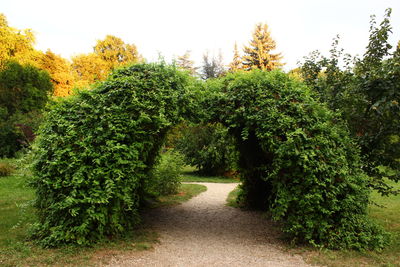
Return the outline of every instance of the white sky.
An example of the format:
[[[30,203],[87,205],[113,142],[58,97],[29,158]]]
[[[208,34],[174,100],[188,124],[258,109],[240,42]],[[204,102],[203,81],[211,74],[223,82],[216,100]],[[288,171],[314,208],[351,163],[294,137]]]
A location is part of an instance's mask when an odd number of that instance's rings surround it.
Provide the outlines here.
[[[44,51],[48,49],[66,58],[77,54],[91,52],[96,40],[103,39],[108,33],[121,38],[127,43],[134,43],[142,55],[149,61],[156,61],[160,52],[168,61],[175,56],[183,55],[188,49],[197,65],[201,65],[202,55],[207,49],[213,54],[221,50],[225,63],[230,63],[235,40],[240,48],[247,44],[256,23],[261,22],[268,23],[272,36],[277,41],[277,52],[281,52],[286,63],[285,70],[296,67],[296,63],[310,52],[317,49],[325,53],[329,50],[333,38],[339,33],[342,47],[350,54],[362,54],[368,42],[370,15],[376,14],[378,24],[382,20],[385,9],[389,7],[393,9],[391,20],[393,31],[391,43],[395,45],[400,38],[400,0],[256,0],[129,0],[0,0],[0,13],[5,13],[10,26],[20,29],[30,28],[35,32],[37,39],[37,48]]]

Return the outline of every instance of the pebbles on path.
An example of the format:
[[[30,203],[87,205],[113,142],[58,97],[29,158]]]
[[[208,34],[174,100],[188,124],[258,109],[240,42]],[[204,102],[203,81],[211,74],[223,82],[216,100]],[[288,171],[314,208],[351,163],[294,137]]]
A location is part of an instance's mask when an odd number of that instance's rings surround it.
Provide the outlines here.
[[[156,245],[154,250],[144,251],[129,257],[114,257],[108,266],[208,266],[245,266],[249,267],[264,266],[308,266],[299,255],[293,255],[283,250],[278,239],[279,234],[267,219],[263,218],[261,213],[253,211],[246,211],[226,206],[227,194],[235,188],[238,184],[198,183],[207,186],[207,191],[178,206],[156,209],[146,216],[145,220],[151,223],[153,229],[160,234],[160,244]]]

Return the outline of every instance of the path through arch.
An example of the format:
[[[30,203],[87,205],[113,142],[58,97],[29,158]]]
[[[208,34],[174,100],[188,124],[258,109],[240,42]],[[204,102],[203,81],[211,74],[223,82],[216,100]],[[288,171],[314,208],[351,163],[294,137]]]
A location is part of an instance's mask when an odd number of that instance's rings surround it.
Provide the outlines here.
[[[226,206],[226,198],[229,192],[236,188],[236,184],[200,183],[207,186],[207,191],[181,205],[156,209],[145,218],[161,236],[160,244],[156,245],[154,250],[140,252],[131,256],[114,257],[108,266],[235,266],[308,266],[300,256],[287,253],[282,250],[282,245],[278,239],[279,233],[260,212],[242,210]]]

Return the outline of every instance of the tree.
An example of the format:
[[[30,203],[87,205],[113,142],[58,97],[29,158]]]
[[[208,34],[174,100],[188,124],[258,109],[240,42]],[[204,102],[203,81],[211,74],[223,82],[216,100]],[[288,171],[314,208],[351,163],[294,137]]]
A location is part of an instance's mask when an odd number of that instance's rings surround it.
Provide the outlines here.
[[[212,56],[210,59],[210,55],[207,51],[203,56],[203,64],[201,67],[201,76],[203,79],[216,78],[221,76],[225,73],[225,69],[223,65],[221,52],[218,56],[219,57]]]
[[[129,63],[138,62],[142,60],[142,58],[139,54],[135,45],[133,44],[126,44],[119,38],[111,35],[107,35],[104,40],[98,40],[96,45],[94,48],[94,53],[98,55],[103,61],[107,63],[108,71],[112,70],[116,67]]]
[[[35,67],[28,65],[22,65],[16,62],[10,62],[5,65],[4,70],[0,72],[0,103],[2,107],[6,108],[9,114],[13,114],[17,112],[25,113],[34,110],[41,110],[49,99],[49,95],[52,93],[53,89],[48,72],[40,70]]]
[[[176,59],[176,65],[180,68],[186,70],[188,70],[190,74],[194,75],[196,72],[197,68],[195,67],[194,66],[194,61],[190,59],[190,50],[186,51],[184,55],[180,56]]]
[[[107,64],[99,55],[94,53],[88,54],[83,54],[76,56],[72,58],[72,68],[77,80],[76,86],[81,87],[86,87],[98,81],[104,80],[107,76],[109,74],[109,70]]]
[[[234,50],[233,60],[229,65],[229,71],[232,72],[234,72],[243,69],[242,60],[237,47],[237,43],[235,41]]]
[[[66,60],[60,56],[55,54],[51,51],[47,49],[46,53],[41,56],[38,62],[39,67],[44,70],[48,71],[51,77],[52,82],[54,86],[54,95],[57,96],[62,96],[62,97],[70,95],[74,86],[74,78],[72,73],[71,64]]]
[[[16,62],[9,62],[4,64],[4,68],[0,73],[0,157],[13,157],[15,153],[25,145],[32,141],[34,136],[33,133],[36,130],[41,119],[40,114],[51,94],[53,87],[47,72],[29,65],[21,65]]]
[[[391,53],[392,46],[388,43],[389,34],[391,30],[389,18],[392,10],[388,9],[381,24],[376,27],[375,16],[372,17],[371,22],[369,42],[362,58],[354,58],[349,55],[343,55],[343,51],[337,48],[339,39],[335,39],[329,57],[322,56],[319,52],[313,52],[300,67],[304,81],[319,94],[321,100],[325,102],[333,110],[340,110],[342,117],[348,124],[353,137],[361,148],[364,161],[364,170],[373,178],[370,182],[370,186],[382,194],[395,193],[392,186],[385,182],[386,178],[396,181],[400,181],[400,167],[398,163],[400,156],[400,110],[399,106],[400,100],[400,51],[399,47]]]
[[[276,49],[276,45],[275,41],[271,37],[268,28],[267,24],[260,24],[262,23],[256,25],[255,29],[252,35],[253,39],[249,42],[249,46],[244,46],[244,53],[242,65],[245,70],[258,69],[270,71],[277,68],[281,67],[283,64],[279,61],[283,58],[280,53],[276,54],[272,54],[271,51]]]
[[[34,65],[36,59],[40,56],[40,52],[34,49],[35,37],[31,30],[27,29],[21,30],[16,29],[9,26],[5,15],[0,13],[0,67],[4,66],[9,60],[14,60],[20,62],[24,64],[28,63]]]

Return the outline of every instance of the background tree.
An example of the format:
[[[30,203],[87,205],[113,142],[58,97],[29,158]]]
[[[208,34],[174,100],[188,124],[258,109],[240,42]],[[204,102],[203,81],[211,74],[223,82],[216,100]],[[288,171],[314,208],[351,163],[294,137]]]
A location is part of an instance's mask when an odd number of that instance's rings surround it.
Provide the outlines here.
[[[201,78],[206,79],[204,80],[211,78],[216,78],[221,76],[225,73],[225,69],[224,67],[221,53],[219,53],[217,57],[213,55],[214,56],[210,56],[208,50],[203,56],[203,63],[201,67],[200,72]]]
[[[105,79],[109,73],[107,63],[98,55],[94,53],[90,53],[88,54],[83,54],[76,56],[72,58],[72,68],[77,81],[76,84],[77,87],[87,87],[91,84]]]
[[[262,23],[256,25],[255,29],[252,35],[253,39],[249,42],[249,46],[245,46],[243,52],[244,50],[243,62],[242,62],[244,70],[258,69],[270,71],[277,68],[281,67],[283,64],[279,61],[281,61],[282,57],[280,53],[276,54],[272,54],[271,51],[276,49],[276,43],[270,35],[267,24],[260,24]]]
[[[306,58],[301,68],[302,75],[305,82],[319,94],[321,100],[325,102],[333,110],[339,110],[342,116],[347,122],[353,136],[361,148],[362,154],[365,162],[363,168],[372,178],[370,186],[383,194],[387,194],[392,191],[392,187],[385,182],[385,178],[400,181],[400,168],[399,164],[400,154],[400,82],[400,48],[391,53],[392,46],[387,42],[391,31],[390,20],[391,9],[387,9],[383,22],[377,27],[374,15],[371,22],[369,42],[362,58],[354,58],[349,55],[343,55],[343,50],[338,49],[338,39],[334,40],[330,57],[324,57],[318,52],[314,52]]]
[[[63,97],[71,94],[75,83],[74,78],[72,73],[71,64],[65,59],[49,50],[41,56],[38,62],[39,67],[44,70],[48,71],[51,77],[54,87],[54,95]]]
[[[135,45],[133,44],[126,44],[119,38],[111,35],[107,35],[104,40],[99,40],[94,48],[94,53],[98,55],[108,66],[108,72],[116,67],[129,63],[138,62],[142,60],[142,58],[139,54]]]
[[[40,52],[39,52],[34,49],[35,37],[31,30],[27,29],[23,30],[20,30],[10,27],[4,14],[0,14],[0,67],[10,60],[14,60],[23,63],[35,64],[35,60],[40,56]]]
[[[188,70],[193,76],[196,72],[197,68],[195,67],[194,66],[194,61],[190,59],[190,50],[186,51],[184,55],[180,56],[176,59],[176,65],[180,68],[186,70]]]
[[[53,87],[48,73],[35,67],[28,65],[23,66],[16,62],[7,62],[0,74],[0,157],[13,157],[18,150],[33,140],[33,132],[37,129],[40,122],[41,112],[52,93]]]
[[[238,50],[237,44],[235,41],[234,50],[233,59],[231,63],[229,65],[229,71],[232,72],[234,72],[243,69],[242,60]]]

